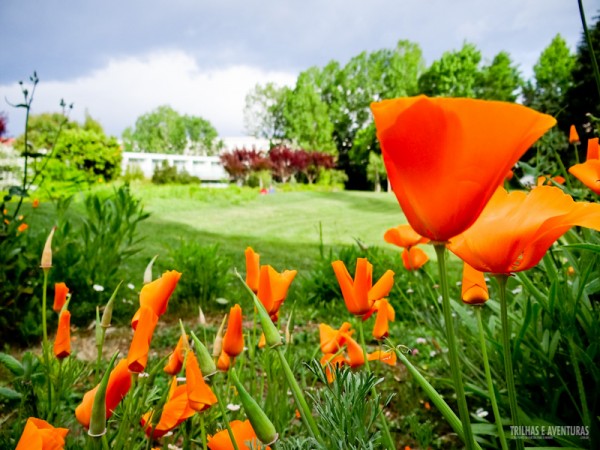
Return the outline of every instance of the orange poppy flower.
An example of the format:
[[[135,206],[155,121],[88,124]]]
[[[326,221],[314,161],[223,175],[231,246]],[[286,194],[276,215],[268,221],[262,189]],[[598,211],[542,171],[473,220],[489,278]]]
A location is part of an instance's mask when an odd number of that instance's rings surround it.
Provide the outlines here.
[[[67,428],[56,428],[44,420],[32,417],[29,417],[27,421],[24,429],[16,448],[16,450],[62,450],[65,445],[65,438],[69,431]]]
[[[177,379],[173,378],[168,395],[167,400],[163,407],[161,416],[157,425],[152,430],[152,416],[153,412],[149,412],[143,415],[141,419],[141,424],[147,436],[156,439],[163,436],[190,417],[194,415],[196,411],[189,405],[186,385],[177,385]]]
[[[376,284],[372,286],[372,265],[368,262],[366,258],[358,258],[357,260],[354,281],[351,277],[343,261],[334,261],[332,264],[336,277],[339,283],[346,306],[350,313],[356,315],[363,315],[371,311],[374,302],[388,295],[393,285],[393,281],[394,272],[390,270],[386,271]]]
[[[229,423],[239,450],[249,450],[260,447],[260,443],[253,428],[249,420],[242,421],[236,420]],[[208,438],[207,446],[211,450],[233,450],[234,448],[227,429],[225,429]],[[266,449],[271,449],[267,445]]]
[[[242,308],[237,304],[230,309],[228,321],[227,329],[223,338],[223,350],[229,357],[235,357],[242,353],[244,346],[244,342],[242,322]]]
[[[338,368],[347,363],[346,358],[341,354],[327,353],[323,355],[320,361],[321,366],[325,367],[325,371],[328,382],[332,383],[334,379],[334,374],[331,369],[336,367]]]
[[[297,270],[286,270],[279,274],[273,267],[267,265],[260,268],[259,280],[257,296],[271,317],[275,320],[278,312],[287,295],[288,290],[297,273]]]
[[[173,352],[169,357],[167,364],[163,369],[166,373],[170,375],[175,376],[180,372],[183,366],[184,358],[184,345],[185,341],[183,336],[180,336],[177,344]]]
[[[70,321],[71,315],[68,310],[63,310],[60,314],[58,323],[58,327],[56,336],[53,347],[54,355],[59,359],[63,359],[71,354],[70,325]]]
[[[599,153],[598,138],[595,138],[588,140],[587,157],[585,163],[577,164],[569,168],[569,172],[578,179],[586,186],[598,195],[600,195],[600,164]]]
[[[554,183],[561,185],[565,183],[565,178],[561,176],[557,176],[551,177],[548,175],[544,176],[538,176],[536,186],[546,185],[551,186],[556,184]]]
[[[346,333],[345,340],[347,355],[348,355],[347,360],[348,364],[353,368],[361,366],[365,363],[365,355],[362,347],[353,339]]]
[[[347,322],[344,322],[338,331],[323,323],[319,324],[320,342],[320,347],[322,352],[326,354],[329,353],[335,353],[342,347],[345,342],[345,336],[351,336],[354,331],[350,331],[351,324]]]
[[[254,251],[251,247],[247,247],[245,251],[246,267],[246,283],[251,290],[256,294],[258,292],[259,280],[259,273],[260,255],[254,252]]]
[[[404,224],[387,230],[384,235],[385,242],[404,248],[410,248],[416,245],[429,242],[429,239],[420,235],[408,224]]]
[[[205,382],[196,357],[194,353],[188,351],[186,366],[186,383],[188,400],[190,407],[196,411],[202,411],[208,408],[212,405],[217,402],[217,398],[210,388]]]
[[[63,281],[59,283],[55,283],[54,298],[53,310],[59,314],[63,306],[66,301],[67,296],[69,292],[69,289]]]
[[[395,321],[395,312],[393,308],[387,299],[382,299],[375,302],[374,308],[377,312],[373,333],[374,339],[381,340],[385,338],[389,335],[389,321]]]
[[[469,304],[483,304],[489,299],[489,295],[487,286],[483,272],[478,271],[465,262],[463,267],[462,288],[462,292],[461,297],[464,303]]]
[[[424,266],[429,260],[429,258],[425,252],[421,249],[417,247],[413,247],[409,249],[404,249],[401,256],[405,269],[411,271],[418,270]]]
[[[217,361],[217,369],[224,372],[228,371],[230,367],[231,363],[231,359],[228,354],[223,351],[222,351]]]
[[[572,144],[578,144],[580,141],[580,139],[577,131],[575,126],[573,125],[570,126],[569,137],[569,143]]]
[[[494,101],[456,98],[429,98],[423,95],[416,97],[392,99],[371,104],[385,165],[392,188],[408,221],[417,233],[434,241],[444,242],[464,231],[472,225],[514,164],[539,137],[557,122],[554,118],[517,104]]]
[[[397,356],[395,352],[391,350],[383,351],[377,350],[367,355],[367,359],[370,361],[379,361],[392,366],[395,366],[397,360]]]
[[[258,342],[257,347],[262,349],[263,348],[266,346],[266,338],[264,332],[262,332]]]
[[[32,202],[32,208],[36,208],[39,207],[40,202],[38,198],[35,198]]]
[[[106,393],[106,419],[110,418],[113,412],[128,392],[131,386],[131,376],[126,359],[122,359],[112,370],[109,376]],[[99,386],[98,384],[96,387],[86,393],[83,398],[81,403],[76,407],[75,414],[77,419],[85,428],[89,428],[91,418],[92,408],[95,396]]]
[[[573,226],[577,225],[600,230],[600,204],[576,202],[559,188],[548,186],[540,186],[528,193],[520,191],[507,192],[501,188],[494,195],[475,224],[465,232],[453,239],[449,246],[451,251],[477,270],[497,274],[506,274],[529,269],[537,264],[551,245],[555,241]]]
[[[142,306],[138,311],[139,315],[138,321],[130,347],[127,359],[130,371],[136,373],[144,372],[147,362],[149,349],[155,327],[158,321],[158,317],[150,307],[146,306]]]
[[[140,307],[132,319],[132,327],[136,329],[142,307],[146,306],[152,309],[157,316],[163,315],[166,311],[170,297],[176,287],[181,275],[179,272],[172,270],[164,273],[161,278],[145,285],[140,292]]]
[[[26,223],[22,223],[18,226],[17,230],[20,234],[21,233],[27,230],[29,227]]]

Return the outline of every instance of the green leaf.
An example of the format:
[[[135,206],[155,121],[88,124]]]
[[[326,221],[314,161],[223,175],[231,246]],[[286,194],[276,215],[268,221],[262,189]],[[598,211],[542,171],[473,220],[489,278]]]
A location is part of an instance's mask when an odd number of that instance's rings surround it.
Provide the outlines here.
[[[563,246],[564,248],[575,249],[588,250],[596,253],[600,253],[600,245],[585,243],[581,243],[583,244],[571,244]]]
[[[21,363],[17,359],[10,355],[2,352],[0,352],[0,363],[6,367],[13,375],[20,376],[24,375],[24,369]]]
[[[10,196],[27,197],[29,196],[26,190],[19,186],[10,186],[8,190]]]
[[[10,400],[20,400],[22,396],[20,393],[10,388],[4,387],[0,387],[0,397]]]

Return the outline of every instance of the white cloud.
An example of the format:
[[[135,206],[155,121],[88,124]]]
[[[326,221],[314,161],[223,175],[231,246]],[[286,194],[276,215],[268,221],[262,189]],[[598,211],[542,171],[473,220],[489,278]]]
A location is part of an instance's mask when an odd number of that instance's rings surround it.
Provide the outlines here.
[[[108,134],[119,136],[126,126],[133,126],[137,117],[166,103],[180,113],[200,116],[210,121],[222,136],[244,135],[243,122],[243,112],[245,96],[257,83],[273,82],[279,85],[293,85],[298,74],[285,72],[269,71],[245,65],[238,65],[202,71],[193,58],[182,51],[163,51],[141,57],[111,60],[105,68],[93,72],[86,76],[70,80],[45,82],[42,78],[36,92],[31,113],[58,111],[61,97],[68,103],[75,103],[71,118],[82,122],[86,111],[102,124]],[[16,135],[21,134],[25,116],[11,107],[1,108],[9,114],[9,134]],[[19,103],[20,88],[16,83],[12,85],[0,85],[0,96],[5,97],[13,103]]]

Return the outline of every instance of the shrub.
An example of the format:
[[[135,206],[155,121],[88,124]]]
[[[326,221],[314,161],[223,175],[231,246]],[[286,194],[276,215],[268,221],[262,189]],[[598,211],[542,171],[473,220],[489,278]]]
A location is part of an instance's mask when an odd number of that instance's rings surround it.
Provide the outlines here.
[[[185,184],[200,183],[200,178],[191,175],[184,170],[178,173],[176,166],[170,166],[166,160],[163,160],[161,166],[156,168],[152,177],[152,182],[156,184]]]
[[[228,288],[232,280],[229,271],[231,264],[230,259],[220,253],[219,245],[203,245],[193,242],[182,241],[179,246],[172,250],[170,257],[174,268],[183,273],[174,296],[178,299],[171,304],[196,308],[198,304],[205,310],[219,298],[227,295]]]

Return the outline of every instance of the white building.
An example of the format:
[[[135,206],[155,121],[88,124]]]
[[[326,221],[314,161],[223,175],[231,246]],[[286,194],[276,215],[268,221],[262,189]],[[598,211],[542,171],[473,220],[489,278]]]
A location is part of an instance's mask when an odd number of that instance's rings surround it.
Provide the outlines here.
[[[222,166],[219,156],[201,156],[149,153],[127,152],[123,152],[122,157],[122,174],[128,170],[137,169],[142,171],[145,178],[151,178],[156,168],[160,168],[165,160],[171,166],[177,167],[178,172],[185,171],[189,174],[197,177],[204,181],[215,182],[228,180],[229,176]],[[266,151],[269,149],[269,142],[265,139],[258,139],[251,137],[227,137],[221,139],[223,143],[223,148],[221,152],[228,152],[242,148]]]

